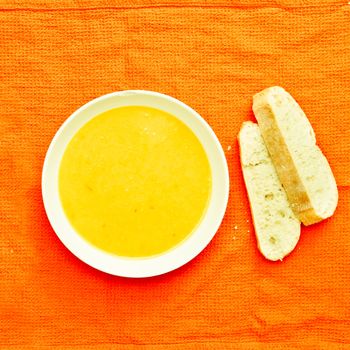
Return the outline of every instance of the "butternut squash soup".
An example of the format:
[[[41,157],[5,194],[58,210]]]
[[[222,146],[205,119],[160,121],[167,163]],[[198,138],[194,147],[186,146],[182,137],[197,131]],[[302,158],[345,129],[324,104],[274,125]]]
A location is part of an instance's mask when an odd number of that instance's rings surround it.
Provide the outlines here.
[[[211,170],[205,151],[195,134],[183,123],[173,116],[160,110],[141,106],[132,106],[113,109],[96,116],[78,131],[67,146],[60,165],[59,176],[59,191],[62,205],[66,215],[72,226],[83,238],[102,250],[124,257],[145,257],[160,254],[177,245],[192,233],[205,213],[211,192]]]

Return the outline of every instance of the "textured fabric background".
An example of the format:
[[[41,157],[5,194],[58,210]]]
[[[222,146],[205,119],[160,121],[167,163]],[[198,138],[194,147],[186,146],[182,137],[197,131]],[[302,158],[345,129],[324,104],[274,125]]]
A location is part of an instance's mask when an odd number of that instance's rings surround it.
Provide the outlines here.
[[[181,349],[350,349],[350,181],[349,172],[350,126],[350,5],[345,1],[268,0],[208,1],[161,1],[75,0],[51,1],[1,0],[0,5],[0,333],[0,349]],[[177,271],[155,278],[140,280],[124,279],[100,273],[76,259],[60,242],[49,225],[42,205],[40,182],[43,160],[51,139],[64,120],[77,108],[88,101],[103,94],[124,89],[149,89],[172,95],[193,107],[207,120],[217,134],[226,153],[231,179],[230,201],[224,221],[211,244],[193,261]],[[328,158],[336,176],[340,197],[338,209],[332,219],[307,228],[303,227],[301,239],[295,251],[281,263],[268,263],[257,251],[247,199],[241,175],[236,137],[242,122],[253,118],[251,107],[253,93],[275,84],[285,87],[303,107],[315,129],[319,144]]]

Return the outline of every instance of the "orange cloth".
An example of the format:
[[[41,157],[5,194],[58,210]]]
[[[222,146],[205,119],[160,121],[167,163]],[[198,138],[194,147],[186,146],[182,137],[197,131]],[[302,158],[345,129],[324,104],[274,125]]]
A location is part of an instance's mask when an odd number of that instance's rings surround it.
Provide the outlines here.
[[[350,348],[350,178],[349,174],[350,130],[350,7],[346,1],[265,0],[170,1],[166,4],[159,0],[70,0],[58,1],[2,0],[0,6],[0,250],[0,349],[124,349],[315,349]],[[43,160],[51,139],[64,120],[79,106],[99,95],[125,89],[148,89],[172,95],[193,107],[207,120],[219,137],[227,157],[231,179],[230,201],[224,221],[212,242],[196,259],[174,272],[155,278],[136,280],[110,276],[93,269],[78,260],[61,244],[49,224],[42,204],[40,183]],[[269,263],[257,251],[248,203],[241,174],[236,137],[242,121],[254,118],[251,109],[252,95],[264,88],[276,84],[285,87],[300,103],[315,129],[319,144],[330,161],[339,186],[340,201],[335,215],[327,221],[303,229],[297,249],[281,263]]]

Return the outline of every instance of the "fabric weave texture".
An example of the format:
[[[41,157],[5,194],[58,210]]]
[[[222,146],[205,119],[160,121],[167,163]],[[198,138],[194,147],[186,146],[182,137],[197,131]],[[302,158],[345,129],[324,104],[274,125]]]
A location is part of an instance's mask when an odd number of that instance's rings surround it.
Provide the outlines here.
[[[350,349],[350,178],[349,174],[350,128],[350,6],[346,1],[268,0],[157,1],[145,0],[67,0],[59,1],[1,0],[0,6],[0,349],[156,349],[178,350],[200,349]],[[162,276],[139,280],[113,277],[92,269],[77,259],[62,245],[49,224],[41,199],[41,171],[46,151],[54,134],[67,117],[81,105],[100,95],[126,89],[143,89],[166,93],[183,101],[200,113],[214,129],[225,151],[229,167],[231,184],[229,205],[222,225],[210,245],[196,258],[184,267]],[[333,218],[316,225],[303,227],[300,241],[295,251],[282,262],[272,263],[265,260],[257,250],[248,203],[241,172],[236,138],[242,121],[255,119],[251,109],[253,94],[271,85],[280,85],[292,94],[304,110],[313,125],[319,145],[329,160],[339,187],[339,205]]]

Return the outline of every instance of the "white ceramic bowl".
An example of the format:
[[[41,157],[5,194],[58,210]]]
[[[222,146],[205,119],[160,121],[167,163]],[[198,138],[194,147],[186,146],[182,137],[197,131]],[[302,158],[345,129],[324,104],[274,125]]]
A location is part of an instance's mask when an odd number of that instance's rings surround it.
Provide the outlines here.
[[[229,192],[229,177],[226,159],[221,146],[216,136],[208,124],[197,112],[178,100],[169,96],[155,92],[138,90],[131,90],[108,94],[92,100],[73,113],[63,124],[54,137],[47,152],[42,173],[42,193],[45,209],[50,222],[57,235],[64,245],[77,257],[94,268],[113,275],[128,277],[148,277],[162,274],[178,268],[188,262],[201,252],[212,239],[219,227],[226,209]],[[104,251],[94,246],[80,236],[73,228],[64,214],[59,195],[58,186],[58,176],[60,162],[68,143],[80,128],[91,119],[105,111],[115,107],[138,105],[156,108],[172,114],[187,125],[197,136],[204,148],[210,163],[212,174],[212,193],[206,213],[195,231],[181,243],[172,249],[154,257],[138,258],[126,258],[117,256]]]

